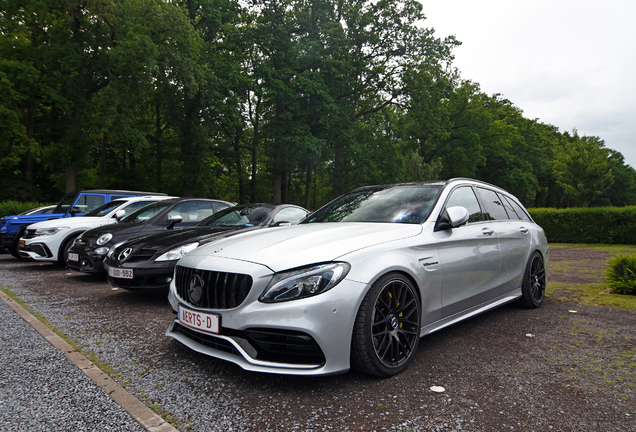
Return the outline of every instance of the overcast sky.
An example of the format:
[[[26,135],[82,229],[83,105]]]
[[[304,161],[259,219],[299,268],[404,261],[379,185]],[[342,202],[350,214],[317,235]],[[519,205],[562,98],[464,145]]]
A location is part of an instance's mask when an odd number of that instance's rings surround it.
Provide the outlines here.
[[[455,50],[455,64],[463,78],[479,83],[483,92],[490,95],[500,93],[524,112],[524,117],[557,126],[561,132],[577,129],[580,135],[597,136],[604,140],[606,147],[620,151],[625,157],[626,163],[636,168],[636,26],[634,19],[636,12],[636,0],[606,0],[602,1],[576,0],[421,0],[427,19],[424,26],[436,29],[435,35],[440,38],[453,34],[463,44]]]

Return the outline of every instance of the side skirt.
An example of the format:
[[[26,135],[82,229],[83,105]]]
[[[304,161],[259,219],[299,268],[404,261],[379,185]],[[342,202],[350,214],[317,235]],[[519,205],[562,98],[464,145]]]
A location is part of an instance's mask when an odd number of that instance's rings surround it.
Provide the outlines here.
[[[421,328],[421,337],[472,317],[516,300],[521,297],[521,288],[518,288],[490,302],[484,303],[460,313],[450,316]]]

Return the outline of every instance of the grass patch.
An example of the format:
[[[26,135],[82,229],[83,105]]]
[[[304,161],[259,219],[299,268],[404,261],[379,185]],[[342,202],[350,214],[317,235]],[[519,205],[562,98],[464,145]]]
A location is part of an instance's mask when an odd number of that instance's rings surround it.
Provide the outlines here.
[[[589,306],[612,306],[630,310],[636,310],[636,296],[616,294],[610,293],[608,285],[604,283],[582,284],[573,284],[554,282],[548,281],[546,292],[548,297],[554,300],[563,301],[574,301]]]

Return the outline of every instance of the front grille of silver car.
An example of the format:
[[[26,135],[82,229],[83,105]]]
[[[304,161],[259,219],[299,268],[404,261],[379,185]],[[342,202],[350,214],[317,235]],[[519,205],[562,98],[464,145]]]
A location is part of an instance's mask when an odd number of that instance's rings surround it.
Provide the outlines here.
[[[245,300],[252,286],[252,279],[250,275],[202,270],[184,267],[176,265],[175,282],[178,297],[197,307],[213,309],[229,309],[237,307]],[[192,285],[195,280],[202,285],[202,291],[193,295]]]

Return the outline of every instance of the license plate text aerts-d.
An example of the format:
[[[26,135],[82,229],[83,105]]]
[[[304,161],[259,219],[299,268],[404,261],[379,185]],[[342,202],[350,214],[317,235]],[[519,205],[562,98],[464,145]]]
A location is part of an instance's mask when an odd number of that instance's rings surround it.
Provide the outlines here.
[[[210,314],[196,311],[186,308],[179,305],[178,310],[178,319],[183,325],[206,332],[217,334],[219,333],[219,316],[214,314]]]

